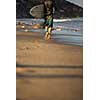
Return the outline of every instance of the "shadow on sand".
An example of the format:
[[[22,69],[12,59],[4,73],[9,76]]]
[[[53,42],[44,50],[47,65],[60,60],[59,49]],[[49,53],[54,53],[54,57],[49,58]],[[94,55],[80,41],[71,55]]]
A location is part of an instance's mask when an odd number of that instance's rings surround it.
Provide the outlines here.
[[[78,66],[72,66],[68,65],[70,66],[62,65],[34,65],[22,64],[16,64],[16,67],[27,68],[61,68],[74,69],[83,69],[83,66],[82,65]]]
[[[83,76],[82,75],[72,74],[64,74],[66,75],[62,74],[64,75],[58,74],[41,74],[43,75],[39,74],[34,74],[36,75],[29,74],[25,73],[27,74],[23,73],[25,74],[19,73],[18,72],[16,76],[18,77],[16,78],[83,78]],[[81,66],[67,66],[53,65],[30,65],[20,64],[16,64],[16,67],[19,68],[53,68],[51,69],[58,68],[56,69],[60,68],[64,68],[65,70],[70,69],[74,69],[72,70],[79,69],[83,69],[83,67]]]

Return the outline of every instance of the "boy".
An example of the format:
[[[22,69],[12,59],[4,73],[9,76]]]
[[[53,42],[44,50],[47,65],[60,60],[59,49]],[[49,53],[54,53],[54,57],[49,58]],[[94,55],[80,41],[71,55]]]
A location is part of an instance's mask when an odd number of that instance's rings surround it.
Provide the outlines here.
[[[44,7],[44,15],[45,23],[44,21],[45,34],[44,38],[47,40],[50,39],[53,25],[53,0],[45,0],[43,1]]]

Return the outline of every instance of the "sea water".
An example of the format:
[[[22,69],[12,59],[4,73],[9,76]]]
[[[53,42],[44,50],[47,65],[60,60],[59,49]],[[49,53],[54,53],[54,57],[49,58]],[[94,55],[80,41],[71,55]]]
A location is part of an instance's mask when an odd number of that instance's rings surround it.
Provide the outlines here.
[[[54,19],[54,23],[53,26],[55,30],[52,32],[52,40],[53,38],[56,42],[69,45],[76,45],[83,46],[83,18],[74,18],[70,19],[70,18],[68,19]],[[17,21],[20,21],[26,24],[30,24],[33,23],[31,24],[43,23],[44,20],[42,19],[30,19],[24,18],[26,19],[17,19]],[[41,32],[41,34],[44,34],[44,30],[43,29],[39,29],[35,30],[31,29],[30,31],[37,32]]]

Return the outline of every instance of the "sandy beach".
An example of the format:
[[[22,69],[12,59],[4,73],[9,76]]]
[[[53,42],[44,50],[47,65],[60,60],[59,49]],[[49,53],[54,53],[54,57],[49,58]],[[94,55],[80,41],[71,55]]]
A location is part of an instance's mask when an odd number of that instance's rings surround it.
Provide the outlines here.
[[[67,45],[59,44],[52,41],[54,40],[50,40],[46,41],[42,38],[44,37],[39,34],[41,33],[25,32],[17,32],[17,63],[19,64],[23,64],[40,65],[71,65],[78,66],[76,65],[81,66],[82,64],[82,47],[76,46]]]
[[[58,43],[54,40],[52,39],[47,41],[43,39],[43,37],[40,33],[36,32],[25,32],[17,31],[16,34],[16,71],[17,75],[16,84],[17,100],[82,100],[83,96],[82,97],[83,87],[82,80],[83,70],[82,72],[83,66],[83,48],[79,46],[70,45],[66,45]]]

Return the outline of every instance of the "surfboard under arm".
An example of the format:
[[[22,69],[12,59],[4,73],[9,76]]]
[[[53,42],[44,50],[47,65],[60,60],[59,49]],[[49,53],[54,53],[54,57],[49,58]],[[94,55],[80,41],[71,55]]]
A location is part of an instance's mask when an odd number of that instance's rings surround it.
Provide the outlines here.
[[[35,6],[30,9],[30,15],[31,15],[36,18],[44,18],[44,5],[42,4]]]
[[[44,18],[44,5],[42,4],[35,6],[31,8],[29,14],[30,12],[30,15],[36,18]],[[53,7],[53,12],[54,14],[55,10]]]

